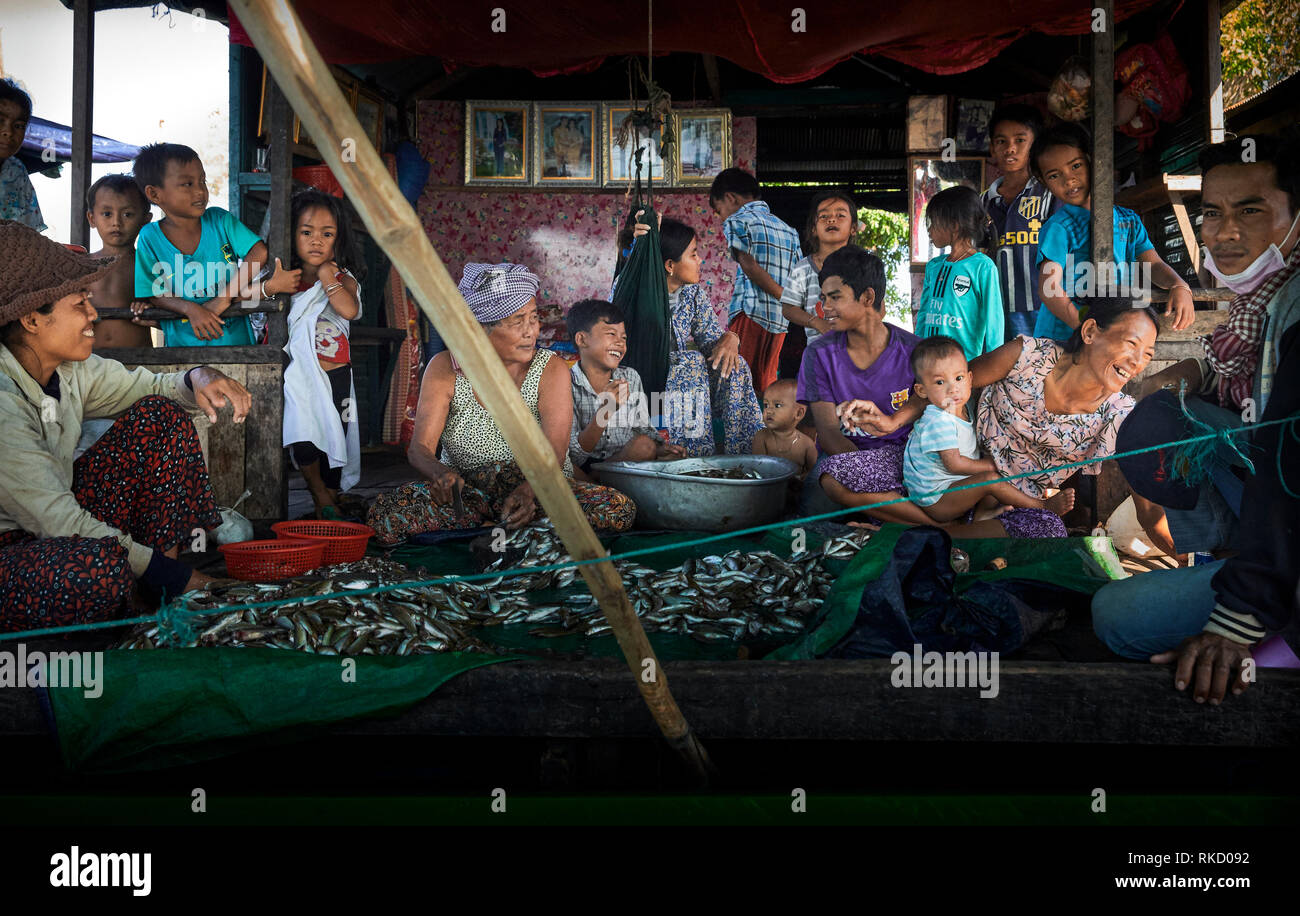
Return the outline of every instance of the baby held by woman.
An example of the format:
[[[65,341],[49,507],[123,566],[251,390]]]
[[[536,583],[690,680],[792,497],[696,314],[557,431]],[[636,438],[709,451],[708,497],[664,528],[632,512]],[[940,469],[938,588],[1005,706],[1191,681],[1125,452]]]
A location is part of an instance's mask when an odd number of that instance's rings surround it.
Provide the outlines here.
[[[1074,490],[1065,490],[1046,500],[1028,496],[1008,482],[989,483],[999,478],[993,459],[982,456],[967,407],[972,391],[971,373],[961,345],[950,337],[939,335],[918,342],[911,355],[911,367],[916,380],[915,393],[929,402],[923,414],[916,420],[906,445],[903,461],[903,480],[912,501],[936,522],[945,523],[961,517],[974,507],[976,521],[998,516],[1009,507],[1044,509],[1063,515],[1074,505]]]

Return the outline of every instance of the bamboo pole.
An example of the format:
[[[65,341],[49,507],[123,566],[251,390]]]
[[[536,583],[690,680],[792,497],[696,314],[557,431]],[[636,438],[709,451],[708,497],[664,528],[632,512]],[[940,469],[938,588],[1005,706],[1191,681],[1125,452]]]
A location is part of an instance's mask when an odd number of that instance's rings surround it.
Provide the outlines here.
[[[572,557],[579,560],[607,555],[576,502],[551,448],[439,257],[407,200],[403,197],[342,94],[321,55],[286,0],[231,0],[231,4],[253,43],[376,242],[384,250],[443,339],[455,353],[473,387],[498,424],[521,469]],[[609,622],[643,698],[666,740],[704,777],[710,768],[707,755],[672,697],[665,674],[629,602],[613,564],[605,562],[578,567]]]
[[[1115,38],[1114,0],[1097,0],[1093,15],[1100,11],[1102,27],[1093,33],[1093,83],[1092,87],[1093,137],[1093,159],[1091,189],[1091,235],[1092,259],[1096,270],[1110,269],[1110,263],[1114,261],[1113,231],[1114,181],[1114,51]]]

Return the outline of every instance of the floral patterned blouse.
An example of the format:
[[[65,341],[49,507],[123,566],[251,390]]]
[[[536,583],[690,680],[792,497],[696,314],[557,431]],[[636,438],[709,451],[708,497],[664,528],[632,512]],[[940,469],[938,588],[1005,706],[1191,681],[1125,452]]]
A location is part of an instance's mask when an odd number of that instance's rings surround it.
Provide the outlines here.
[[[1108,397],[1094,413],[1063,415],[1051,413],[1044,407],[1044,382],[1065,351],[1052,339],[1022,337],[1022,354],[1006,378],[985,388],[980,399],[977,426],[978,437],[1002,476],[1018,474],[1114,453],[1117,430],[1136,402],[1120,391]],[[1057,486],[1075,471],[1071,470],[1048,471],[1012,482],[1029,496],[1043,498],[1045,489]],[[1085,474],[1099,474],[1100,463],[1082,468]]]
[[[669,294],[671,326],[675,344],[673,350],[678,351],[698,349],[707,357],[711,354],[713,347],[727,332],[721,327],[705,290],[698,284],[683,285],[675,294]]]

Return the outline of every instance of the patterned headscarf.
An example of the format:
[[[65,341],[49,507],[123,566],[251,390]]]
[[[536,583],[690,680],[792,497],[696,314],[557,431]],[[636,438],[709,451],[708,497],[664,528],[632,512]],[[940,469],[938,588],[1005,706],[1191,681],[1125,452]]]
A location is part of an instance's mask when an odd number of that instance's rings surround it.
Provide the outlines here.
[[[493,264],[476,262],[467,264],[458,287],[478,322],[482,324],[490,324],[510,316],[527,304],[530,299],[536,296],[540,283],[539,278],[524,266],[510,263]]]

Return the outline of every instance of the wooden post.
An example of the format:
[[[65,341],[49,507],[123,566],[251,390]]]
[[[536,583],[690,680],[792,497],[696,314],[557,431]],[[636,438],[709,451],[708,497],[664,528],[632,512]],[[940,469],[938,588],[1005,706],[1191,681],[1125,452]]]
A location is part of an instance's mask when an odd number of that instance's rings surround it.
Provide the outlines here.
[[[1114,0],[1098,0],[1095,9],[1100,10],[1103,17],[1099,29],[1093,31],[1093,156],[1091,190],[1091,224],[1092,258],[1095,271],[1099,274],[1105,264],[1113,260],[1114,152]]]
[[[268,264],[273,265],[276,257],[288,264],[291,243],[290,204],[292,193],[292,131],[294,114],[289,102],[275,81],[271,80],[267,86],[270,190],[268,206],[269,224],[267,238]],[[257,455],[259,447],[271,465],[257,470],[257,479],[267,490],[278,494],[279,518],[288,518],[288,488],[286,458],[279,447],[283,425],[283,389],[272,384],[259,393],[259,401],[263,406],[260,418],[250,424],[246,436],[246,455]],[[280,358],[281,368],[284,358],[282,351],[287,342],[287,311],[268,315],[267,347]]]
[[[246,169],[244,151],[243,46],[231,42],[228,57],[229,79],[229,148],[228,210],[236,220],[241,220],[243,191],[238,175]]]
[[[268,83],[268,132],[269,138],[268,167],[270,174],[269,227],[266,241],[270,265],[277,256],[287,264],[290,254],[291,235],[290,216],[290,205],[292,194],[292,127],[294,113],[288,100],[274,80]],[[268,344],[281,349],[287,342],[287,316],[270,319]]]
[[[1207,75],[1206,96],[1209,101],[1208,110],[1208,133],[1209,143],[1216,144],[1224,142],[1225,136],[1225,125],[1223,99],[1221,31],[1221,0],[1207,0],[1206,8],[1207,40]]]
[[[93,137],[94,12],[91,0],[75,0],[73,27],[73,51],[71,167],[70,242],[88,248],[90,230],[87,222],[84,195],[90,184]]]
[[[398,269],[420,306],[457,357],[478,396],[492,414],[542,506],[574,560],[608,556],[578,506],[550,446],[424,231],[421,223],[387,171],[308,34],[286,0],[231,0],[231,6],[372,236]],[[602,562],[577,567],[609,621],[644,700],[669,744],[691,763],[702,777],[708,772],[708,758],[671,695],[666,676],[630,604],[613,564]],[[352,140],[347,149],[356,155],[343,160],[344,138]]]
[[[1114,183],[1114,0],[1095,0],[1093,27],[1093,79],[1092,92],[1093,156],[1091,172],[1091,254],[1095,277],[1101,278],[1103,271],[1110,271],[1114,256],[1113,231]],[[1091,527],[1101,524],[1106,506],[1102,487],[1094,486],[1091,490],[1091,499],[1086,505]],[[1099,10],[1102,18],[1099,23],[1095,17]]]

